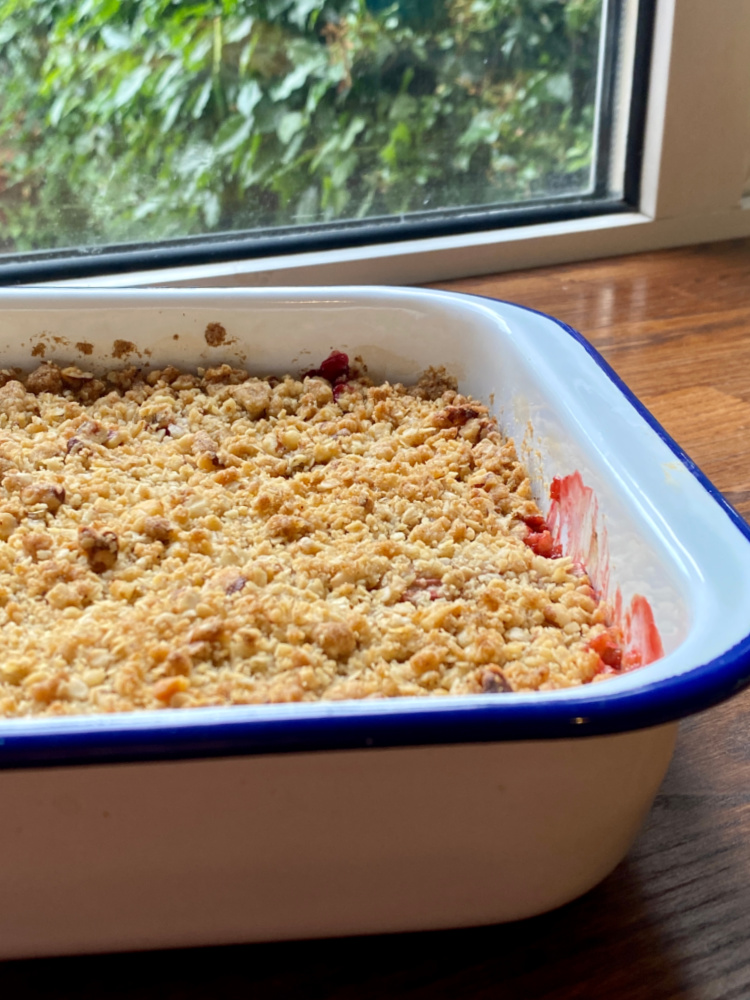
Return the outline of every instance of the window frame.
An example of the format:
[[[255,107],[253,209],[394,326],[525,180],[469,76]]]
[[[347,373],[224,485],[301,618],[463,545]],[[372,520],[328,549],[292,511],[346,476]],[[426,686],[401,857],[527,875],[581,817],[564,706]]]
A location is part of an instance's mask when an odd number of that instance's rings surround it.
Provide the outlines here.
[[[648,95],[636,94],[632,104],[631,130],[643,136],[642,150],[632,146],[622,154],[631,159],[630,186],[620,210],[597,214],[581,212],[578,217],[525,223],[522,217],[511,227],[408,239],[247,259],[224,259],[215,262],[41,282],[35,284],[93,287],[267,286],[376,284],[395,285],[418,284],[705,242],[750,236],[750,193],[746,191],[750,166],[750,0],[645,0],[638,8],[638,18],[652,18],[652,43],[647,75]],[[640,162],[640,173],[633,174],[634,157]],[[642,114],[646,127],[639,127],[638,116]]]

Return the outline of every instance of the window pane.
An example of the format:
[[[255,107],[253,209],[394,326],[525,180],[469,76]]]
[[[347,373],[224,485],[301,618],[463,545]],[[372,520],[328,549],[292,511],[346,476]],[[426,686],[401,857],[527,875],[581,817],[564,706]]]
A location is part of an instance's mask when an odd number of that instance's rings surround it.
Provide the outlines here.
[[[582,197],[594,193],[597,135],[596,113],[605,62],[600,55],[604,0],[216,0],[0,0],[0,250],[7,254],[50,248],[136,243],[351,220],[402,218],[405,214],[520,204],[539,199]]]

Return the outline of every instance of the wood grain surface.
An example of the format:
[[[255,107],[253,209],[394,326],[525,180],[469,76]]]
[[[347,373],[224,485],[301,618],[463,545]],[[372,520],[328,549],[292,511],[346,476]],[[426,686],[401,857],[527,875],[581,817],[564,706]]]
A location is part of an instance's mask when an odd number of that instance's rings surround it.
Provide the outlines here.
[[[0,998],[179,1000],[288,997],[363,1000],[382,997],[426,1000],[457,997],[474,1000],[750,1000],[750,692],[683,724],[675,758],[648,822],[627,860],[597,889],[556,912],[518,924],[470,930],[370,938],[8,963],[0,965]],[[515,301],[556,315],[584,333],[744,516],[750,515],[750,240],[451,282],[440,287]]]

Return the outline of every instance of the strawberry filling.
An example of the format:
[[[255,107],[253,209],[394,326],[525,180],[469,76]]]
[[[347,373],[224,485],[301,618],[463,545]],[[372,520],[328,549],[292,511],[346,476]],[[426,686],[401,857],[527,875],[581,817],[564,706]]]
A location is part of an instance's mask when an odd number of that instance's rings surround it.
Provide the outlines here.
[[[588,642],[588,648],[599,656],[601,663],[598,673],[614,673],[620,671],[623,665],[623,656],[621,643],[618,631],[613,629],[609,629]]]
[[[334,385],[344,382],[350,377],[350,368],[348,355],[342,352],[336,351],[332,351],[330,355],[322,362],[319,368],[311,370],[305,373],[303,377],[322,377]]]
[[[555,544],[550,530],[544,518],[540,515],[531,515],[522,519],[529,530],[524,540],[535,554],[549,558],[559,558],[563,555],[561,545]]]

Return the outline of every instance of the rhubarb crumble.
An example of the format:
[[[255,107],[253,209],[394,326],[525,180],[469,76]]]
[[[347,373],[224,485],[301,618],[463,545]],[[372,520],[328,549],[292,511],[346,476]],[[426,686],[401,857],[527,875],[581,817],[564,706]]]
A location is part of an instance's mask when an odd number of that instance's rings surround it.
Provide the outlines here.
[[[416,386],[374,384],[336,351],[319,368],[300,377],[258,379],[228,365],[192,373],[171,367],[147,373],[130,367],[101,375],[46,363],[30,374],[0,372],[0,625],[0,714],[10,717],[178,707],[417,695],[494,694],[565,687],[590,682],[617,658],[603,608],[584,573],[555,547],[511,441],[505,438],[485,405],[458,393],[455,382],[442,371],[430,371]]]

